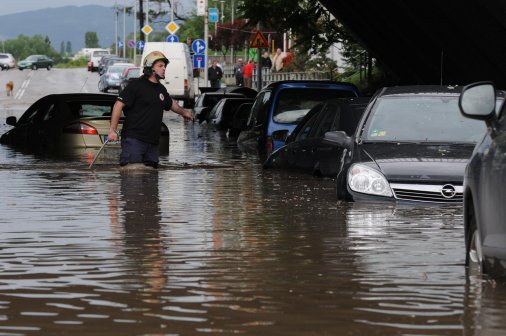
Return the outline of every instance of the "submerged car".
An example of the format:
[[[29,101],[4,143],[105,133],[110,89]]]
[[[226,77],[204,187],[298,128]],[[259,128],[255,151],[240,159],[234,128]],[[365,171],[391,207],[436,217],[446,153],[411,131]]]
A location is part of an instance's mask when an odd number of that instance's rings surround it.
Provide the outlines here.
[[[289,80],[276,82],[268,85],[259,92],[251,109],[251,113],[246,129],[239,134],[238,141],[240,147],[247,148],[252,145],[256,148],[247,149],[247,151],[256,150],[261,160],[265,160],[273,151],[281,147],[285,142],[273,139],[272,135],[276,131],[287,130],[290,135],[302,118],[316,105],[328,99],[360,96],[360,92],[356,86],[350,83],[327,81],[305,80]]]
[[[210,120],[210,112],[219,101],[225,98],[247,98],[244,94],[240,93],[218,92],[205,92],[198,96],[192,109],[193,115],[194,120],[200,123]]]
[[[49,70],[54,66],[54,62],[52,59],[45,55],[31,55],[26,58],[26,59],[19,61],[17,65],[19,70],[28,69],[36,70],[40,68],[45,68]]]
[[[112,108],[116,100],[117,95],[86,93],[69,93],[67,94],[51,94],[40,99],[28,108],[18,120],[13,116],[7,117],[5,124],[15,126],[0,137],[0,143],[9,145],[24,150],[53,154],[62,152],[67,153],[73,153],[73,150],[84,149],[99,149],[107,139],[110,123]],[[169,131],[166,125],[161,123],[160,151],[168,151],[169,145]],[[118,126],[118,132],[122,127],[124,118],[122,114]]]
[[[286,144],[271,154],[264,164],[264,168],[274,168],[291,169],[313,174],[313,175],[335,177],[341,162],[343,148],[332,142],[325,141],[324,136],[328,131],[343,131],[349,136],[353,135],[360,119],[371,97],[357,97],[355,98],[347,98],[333,99],[317,105],[311,109],[288,137],[288,130],[277,131],[272,134],[273,139],[286,142]]]
[[[506,103],[498,110],[497,92],[491,82],[480,82],[471,84],[465,87],[461,95],[459,104],[461,111],[465,117],[484,121],[487,126],[487,131],[476,147],[466,167],[464,183],[464,223],[466,251],[466,264],[471,270],[496,277],[506,277],[506,194],[504,190],[506,174]]]
[[[337,195],[339,199],[382,201],[419,202],[462,204],[464,170],[476,144],[483,136],[487,128],[481,122],[463,117],[459,111],[458,102],[461,87],[429,86],[400,86],[383,88],[374,96],[366,109],[353,138],[339,131],[327,133],[326,139],[346,148],[343,166],[339,171],[337,177]],[[498,99],[503,100],[505,94],[501,91]]]
[[[229,132],[229,136],[237,136],[238,133],[234,127],[234,119],[239,117],[236,113],[237,109],[244,103],[249,103],[253,102],[254,98],[224,98],[219,101],[213,108],[210,112],[210,123],[215,126],[217,130],[225,132]]]

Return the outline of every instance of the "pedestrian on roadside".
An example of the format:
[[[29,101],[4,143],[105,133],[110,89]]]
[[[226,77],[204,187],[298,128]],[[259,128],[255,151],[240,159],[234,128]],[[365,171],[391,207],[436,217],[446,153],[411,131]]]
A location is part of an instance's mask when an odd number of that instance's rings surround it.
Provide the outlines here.
[[[252,81],[254,65],[253,58],[249,58],[248,62],[243,68],[244,87],[252,88]]]
[[[212,63],[211,67],[208,68],[208,78],[210,82],[212,88],[220,88],[221,86],[221,79],[223,75],[223,71],[221,67],[218,66],[218,63],[215,59]]]
[[[261,60],[261,64],[263,69],[269,69],[269,71],[272,67],[272,63],[273,64],[269,56],[269,54],[266,50],[266,53],[265,51]]]
[[[282,52],[281,48],[277,48],[277,49],[272,61],[272,71],[274,72],[278,72],[282,71],[283,67],[283,58],[284,56]]]
[[[244,81],[243,72],[244,63],[242,58],[239,58],[236,65],[234,67],[234,74],[237,86],[242,86],[244,85]]]
[[[119,137],[117,129],[122,110],[125,118],[121,134],[121,144],[120,165],[125,166],[129,164],[143,164],[154,168],[158,168],[159,156],[159,141],[164,110],[170,110],[182,116],[186,122],[193,120],[191,111],[182,108],[176,101],[172,99],[164,85],[160,83],[160,79],[164,79],[166,67],[169,61],[164,54],[158,51],[153,51],[146,56],[143,63],[143,76],[130,82],[119,94],[112,111],[111,123],[108,135],[108,141],[117,141]]]

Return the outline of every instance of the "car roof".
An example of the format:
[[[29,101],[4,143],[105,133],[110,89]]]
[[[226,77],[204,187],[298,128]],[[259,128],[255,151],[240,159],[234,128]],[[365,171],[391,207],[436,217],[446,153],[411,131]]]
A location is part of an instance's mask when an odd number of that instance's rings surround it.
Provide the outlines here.
[[[72,100],[78,100],[82,99],[83,101],[92,100],[115,100],[117,99],[117,95],[113,94],[97,93],[62,93],[60,94],[50,94],[43,97],[40,99],[46,99],[53,98],[51,99]]]
[[[283,80],[285,81],[280,81],[272,83],[268,85],[261,90],[272,90],[277,88],[281,86],[292,87],[317,87],[333,85],[342,85],[347,86],[354,89],[358,92],[358,88],[354,84],[346,82],[341,82],[325,80]]]

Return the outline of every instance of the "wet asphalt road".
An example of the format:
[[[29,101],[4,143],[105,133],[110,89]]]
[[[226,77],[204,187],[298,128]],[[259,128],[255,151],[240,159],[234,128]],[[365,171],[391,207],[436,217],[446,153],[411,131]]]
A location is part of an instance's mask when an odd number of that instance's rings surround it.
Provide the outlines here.
[[[119,150],[107,149],[91,171],[88,167],[91,158],[81,156],[62,158],[37,157],[0,146],[0,210],[0,335],[212,335],[235,334],[258,335],[502,335],[506,325],[506,285],[465,274],[462,207],[422,207],[385,204],[337,203],[334,181],[286,172],[264,171],[255,156],[240,152],[234,141],[204,125],[185,123],[177,116],[167,113],[166,122],[171,132],[171,151],[161,158],[162,168],[156,171],[121,172],[116,165]],[[2,123],[7,115],[17,114],[35,95],[27,89],[25,98],[0,101],[1,134],[10,128]],[[31,76],[49,76],[39,72]]]

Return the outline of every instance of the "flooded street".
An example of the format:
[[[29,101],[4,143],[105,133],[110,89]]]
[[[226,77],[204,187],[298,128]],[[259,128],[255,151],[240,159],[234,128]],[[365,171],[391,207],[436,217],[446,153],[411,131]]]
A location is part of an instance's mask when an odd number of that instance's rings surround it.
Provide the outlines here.
[[[1,211],[0,224],[0,335],[444,335],[502,335],[506,325],[506,285],[468,275],[464,266],[464,239],[461,207],[412,207],[387,204],[337,203],[334,180],[263,169],[255,157],[241,152],[233,141],[205,126],[185,123],[178,117],[168,113],[165,121],[171,132],[171,154],[162,156],[160,170],[120,171],[117,166],[119,149],[108,148],[91,169],[87,168],[93,157],[41,158],[0,146]],[[6,113],[1,113],[0,134],[10,128],[4,124]]]

